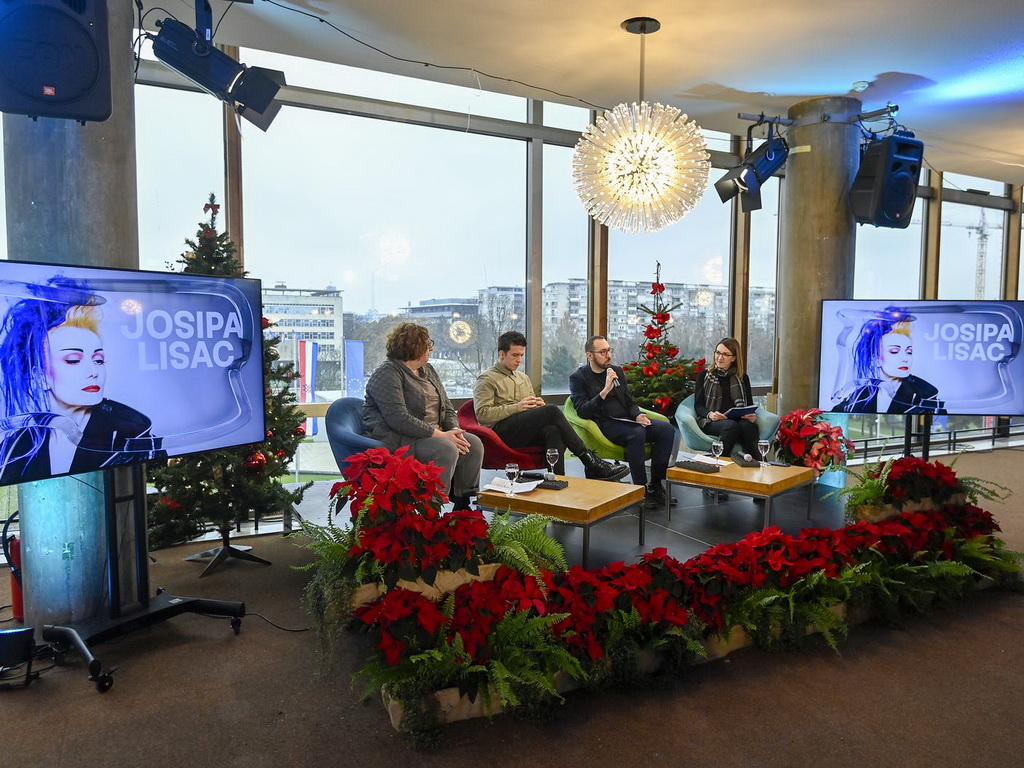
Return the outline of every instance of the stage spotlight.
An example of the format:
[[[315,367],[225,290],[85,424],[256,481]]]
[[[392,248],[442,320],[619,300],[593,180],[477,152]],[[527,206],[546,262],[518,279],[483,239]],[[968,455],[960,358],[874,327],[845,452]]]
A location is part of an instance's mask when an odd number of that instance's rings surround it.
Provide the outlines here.
[[[153,40],[153,54],[164,64],[233,108],[244,118],[266,131],[281,106],[274,100],[280,87],[285,84],[283,73],[258,67],[249,67],[236,61],[221,51],[188,26],[173,19],[168,18],[157,22],[160,31]]]
[[[740,195],[741,209],[745,213],[762,208],[760,190],[762,185],[785,163],[788,155],[788,145],[781,136],[775,136],[769,127],[768,139],[755,151],[747,154],[739,166],[729,170],[715,185],[722,202],[727,202],[738,194]]]

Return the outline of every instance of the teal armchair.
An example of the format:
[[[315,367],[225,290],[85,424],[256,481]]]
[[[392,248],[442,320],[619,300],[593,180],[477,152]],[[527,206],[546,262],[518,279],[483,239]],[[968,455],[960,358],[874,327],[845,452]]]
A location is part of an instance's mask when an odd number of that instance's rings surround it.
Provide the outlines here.
[[[697,423],[694,408],[694,396],[692,393],[682,401],[678,407],[675,416],[680,431],[688,449],[693,452],[706,453],[710,451],[711,445],[715,438],[703,432]],[[773,440],[778,430],[781,421],[779,416],[760,407],[756,412],[757,424],[759,432],[759,439]]]
[[[580,417],[576,411],[570,398],[566,398],[563,407],[563,412],[568,422],[578,434],[588,449],[593,450],[598,456],[607,460],[618,461],[625,461],[624,447],[611,442],[602,432],[595,421]],[[669,419],[660,413],[641,408],[642,412],[646,414],[652,421],[657,420],[669,423]],[[651,444],[647,444],[646,449],[646,457],[650,457]],[[678,437],[675,448],[678,449]]]

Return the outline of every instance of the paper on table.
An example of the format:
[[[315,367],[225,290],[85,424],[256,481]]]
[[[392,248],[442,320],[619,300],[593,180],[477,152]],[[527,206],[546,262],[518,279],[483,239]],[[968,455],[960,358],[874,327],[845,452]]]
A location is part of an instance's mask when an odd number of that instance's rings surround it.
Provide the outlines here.
[[[702,454],[696,454],[684,452],[680,452],[677,459],[685,461],[688,460],[701,462],[714,465],[724,466],[729,464],[732,462],[722,459],[717,459],[711,456],[707,456]]]
[[[482,487],[482,490],[491,490],[503,493],[507,493],[511,487],[513,493],[526,493],[535,489],[543,480],[513,483],[506,478],[496,477]]]

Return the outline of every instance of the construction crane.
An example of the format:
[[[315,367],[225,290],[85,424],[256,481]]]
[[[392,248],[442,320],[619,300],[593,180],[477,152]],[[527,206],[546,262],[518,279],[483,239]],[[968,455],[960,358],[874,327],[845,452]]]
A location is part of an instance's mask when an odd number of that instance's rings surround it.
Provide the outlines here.
[[[975,299],[983,299],[985,294],[985,282],[987,258],[987,242],[989,237],[986,222],[985,210],[981,208],[979,222],[976,226],[967,226],[968,233],[973,232],[977,234],[977,248],[975,278]]]
[[[983,207],[980,211],[979,221],[976,225],[964,224],[954,224],[950,222],[943,222],[943,226],[957,226],[968,230],[968,235],[977,234],[977,242],[974,299],[985,299],[985,290],[987,259],[987,248],[990,229],[1002,229],[1001,224],[991,225],[987,224],[985,209]]]

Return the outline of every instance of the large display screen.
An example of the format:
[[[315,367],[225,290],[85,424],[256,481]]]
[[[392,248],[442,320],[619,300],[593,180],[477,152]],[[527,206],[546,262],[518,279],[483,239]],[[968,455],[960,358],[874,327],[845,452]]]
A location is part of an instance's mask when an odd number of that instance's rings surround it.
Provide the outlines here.
[[[825,300],[822,305],[822,328],[820,358],[819,405],[823,410],[859,413],[981,415],[1024,416],[1024,362],[1020,354],[1023,333],[1024,301],[903,301]]]
[[[0,261],[0,485],[262,441],[265,437],[260,284],[258,280]]]

